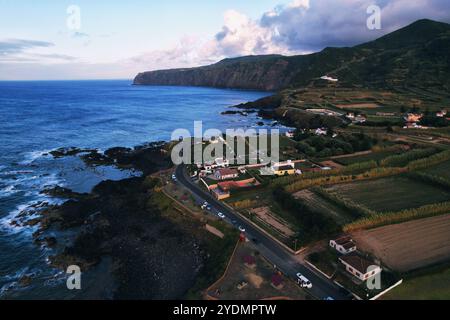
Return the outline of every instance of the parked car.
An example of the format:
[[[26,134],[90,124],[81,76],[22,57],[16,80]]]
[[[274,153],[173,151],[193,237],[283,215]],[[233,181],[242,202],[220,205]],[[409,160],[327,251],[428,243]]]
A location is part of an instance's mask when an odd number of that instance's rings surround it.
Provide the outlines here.
[[[246,230],[243,226],[239,226],[239,231],[244,233],[245,231],[246,233]]]
[[[201,209],[204,210],[208,208],[209,206],[208,202],[204,202],[201,206]]]
[[[312,283],[304,276],[300,273],[297,273],[297,283],[303,288],[311,289],[312,287]]]
[[[227,217],[222,213],[220,212],[219,211],[218,216],[219,218],[224,219]]]

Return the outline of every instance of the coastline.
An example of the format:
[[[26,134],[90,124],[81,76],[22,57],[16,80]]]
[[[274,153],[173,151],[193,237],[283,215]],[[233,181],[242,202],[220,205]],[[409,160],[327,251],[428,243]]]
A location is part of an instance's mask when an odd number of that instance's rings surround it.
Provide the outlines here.
[[[88,170],[105,178],[112,175],[116,181],[102,181],[91,180],[88,173],[83,175],[91,182],[92,187],[80,185],[75,192],[58,179],[45,183],[39,191],[41,201],[34,200],[3,217],[4,227],[13,232],[27,232],[29,238],[21,240],[33,243],[34,247],[49,256],[46,274],[40,270],[27,268],[13,276],[10,281],[17,279],[9,286],[3,287],[2,299],[28,297],[27,289],[39,286],[42,280],[50,287],[41,295],[50,297],[97,298],[111,299],[117,297],[126,298],[182,298],[194,283],[195,277],[186,279],[186,285],[177,285],[181,291],[169,293],[165,297],[154,291],[152,296],[132,296],[133,292],[143,292],[143,290],[131,290],[125,286],[120,287],[120,277],[124,277],[128,272],[121,271],[120,266],[125,265],[118,260],[129,261],[128,254],[107,245],[97,248],[100,256],[111,258],[108,263],[103,259],[93,258],[91,253],[80,250],[78,244],[88,240],[86,247],[93,247],[91,241],[96,244],[106,239],[118,238],[107,233],[109,227],[105,229],[105,221],[114,226],[113,216],[98,214],[99,207],[94,205],[96,212],[88,211],[86,215],[63,214],[83,211],[95,202],[103,202],[102,206],[112,198],[116,200],[124,196],[124,185],[134,196],[145,193],[147,197],[150,191],[143,192],[139,185],[145,183],[145,177],[166,166],[165,160],[152,165],[147,161],[154,158],[147,155],[153,150],[167,144],[167,142],[155,142],[133,148],[127,147],[110,148],[103,151],[93,148],[78,148],[70,147],[29,153],[21,162],[22,166],[31,167],[30,175],[44,160],[49,163],[55,162],[65,170],[64,174],[79,175]],[[76,262],[91,269],[86,275],[86,279],[92,278],[91,274],[99,274],[94,278],[108,279],[104,286],[110,289],[99,292],[95,290],[79,295],[68,294],[60,295],[67,276],[63,271],[68,264]],[[191,252],[180,265],[191,265],[191,271],[185,273],[197,274],[201,268],[204,252],[192,252],[187,247],[177,255],[181,258],[184,252]],[[147,263],[140,266],[152,265],[150,255],[144,253],[151,251],[153,257],[158,251],[157,247],[165,249],[159,252],[161,256],[177,245],[170,245],[170,239],[163,238],[162,244],[150,248],[142,247],[143,256],[147,257]],[[155,224],[146,228],[158,233],[158,228],[167,229],[177,229],[176,225],[166,220],[151,219]],[[227,117],[238,118],[248,123],[253,120],[238,112],[229,114],[227,106],[218,117]],[[188,237],[182,242],[194,247],[199,247],[199,243],[183,230],[177,230],[177,237]],[[104,239],[91,239],[85,234],[93,230],[104,235]],[[130,266],[131,273],[140,279],[138,267]],[[105,269],[113,276],[115,284],[111,283],[111,277],[104,277]],[[145,225],[145,221],[137,219],[131,225]],[[158,287],[147,278],[146,284],[152,287]],[[141,284],[131,282],[129,278],[126,282],[135,287]],[[122,178],[115,170],[123,171],[126,175]],[[141,231],[137,231],[134,244],[139,243],[137,239]],[[78,207],[79,203],[84,203],[85,207]],[[254,127],[259,127],[255,118]],[[139,177],[132,176],[141,172]],[[157,209],[153,215],[158,216]],[[122,190],[117,195],[116,190]],[[57,290],[51,293],[53,287]],[[83,179],[82,175],[76,179]],[[172,275],[168,279],[176,277]]]

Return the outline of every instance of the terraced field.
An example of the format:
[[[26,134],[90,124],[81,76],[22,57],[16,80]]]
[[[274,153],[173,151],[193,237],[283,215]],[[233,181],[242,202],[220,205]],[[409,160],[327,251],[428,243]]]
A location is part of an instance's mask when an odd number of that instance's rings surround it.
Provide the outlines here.
[[[375,211],[380,212],[400,211],[400,210],[420,207],[429,204],[448,201],[450,200],[450,190],[446,190],[430,185],[412,180],[405,177],[392,177],[388,178],[337,185],[326,188],[329,191],[363,206]]]

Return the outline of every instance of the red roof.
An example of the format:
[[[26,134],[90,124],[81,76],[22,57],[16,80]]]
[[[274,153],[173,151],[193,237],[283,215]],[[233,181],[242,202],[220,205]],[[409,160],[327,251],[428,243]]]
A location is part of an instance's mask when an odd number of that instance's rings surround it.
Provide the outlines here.
[[[219,173],[222,176],[237,175],[240,173],[235,169],[223,168],[225,169],[220,169],[215,172]]]
[[[349,265],[353,268],[360,272],[360,273],[365,274],[368,272],[368,268],[376,263],[373,262],[368,260],[357,255],[349,255],[340,258],[341,261]]]
[[[248,265],[253,265],[257,262],[256,261],[255,257],[251,256],[245,256],[244,259],[244,263],[246,263]]]
[[[283,281],[282,277],[278,274],[275,274],[273,275],[271,280],[273,285],[277,287],[281,285]]]

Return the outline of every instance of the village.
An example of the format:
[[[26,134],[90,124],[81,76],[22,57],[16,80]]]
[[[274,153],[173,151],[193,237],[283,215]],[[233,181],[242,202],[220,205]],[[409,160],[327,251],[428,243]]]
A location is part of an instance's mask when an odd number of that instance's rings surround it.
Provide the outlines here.
[[[368,227],[359,227],[366,217],[373,216],[369,229],[380,231],[385,223],[378,223],[376,217],[382,214],[380,210],[391,210],[384,217],[391,216],[394,222],[397,215],[424,211],[425,221],[435,204],[447,209],[450,193],[433,182],[419,181],[411,172],[448,163],[450,156],[444,146],[448,141],[431,135],[430,139],[414,132],[403,134],[404,129],[428,129],[434,133],[433,121],[440,118],[448,121],[446,108],[434,113],[413,110],[404,113],[379,111],[368,115],[362,111],[368,105],[353,105],[354,111],[341,112],[325,108],[306,109],[315,115],[341,118],[348,123],[346,129],[324,127],[288,130],[280,137],[280,161],[236,165],[237,158],[217,157],[212,161],[185,166],[191,182],[200,188],[205,195],[195,196],[190,207],[218,220],[227,222],[238,229],[242,243],[230,261],[229,271],[205,292],[211,299],[258,298],[287,295],[295,299],[310,299],[317,279],[305,271],[289,274],[273,267],[259,256],[259,238],[252,236],[256,230],[291,254],[294,258],[356,299],[373,300],[383,298],[403,283],[403,273],[425,263],[425,257],[418,256],[405,267],[398,261],[394,250],[387,258],[369,236]],[[400,119],[395,129],[386,131],[374,130],[372,125],[373,117]],[[443,261],[449,252],[432,241],[422,245],[441,254],[433,255],[432,261]],[[392,193],[392,198],[400,191],[402,199],[389,200],[385,193],[392,188],[401,188]],[[262,155],[249,148],[244,158],[248,161]],[[401,225],[401,243],[413,235]],[[202,143],[205,147],[227,139],[205,139]],[[306,296],[289,285],[293,279],[300,289],[308,290]],[[206,229],[217,235],[224,234],[209,225]],[[179,185],[178,175],[173,173],[171,183]],[[420,194],[428,194],[434,190],[435,197],[420,198]],[[378,204],[371,204],[382,195],[387,199]],[[206,193],[221,204],[219,207],[207,198]],[[446,236],[444,231],[435,235],[439,239]],[[184,204],[191,202],[187,196],[182,197]],[[386,201],[392,201],[392,208],[386,208]],[[424,119],[434,119],[428,127]],[[419,221],[410,221],[416,229]],[[430,226],[435,224],[432,216],[429,220]],[[416,170],[416,162],[422,164]]]

